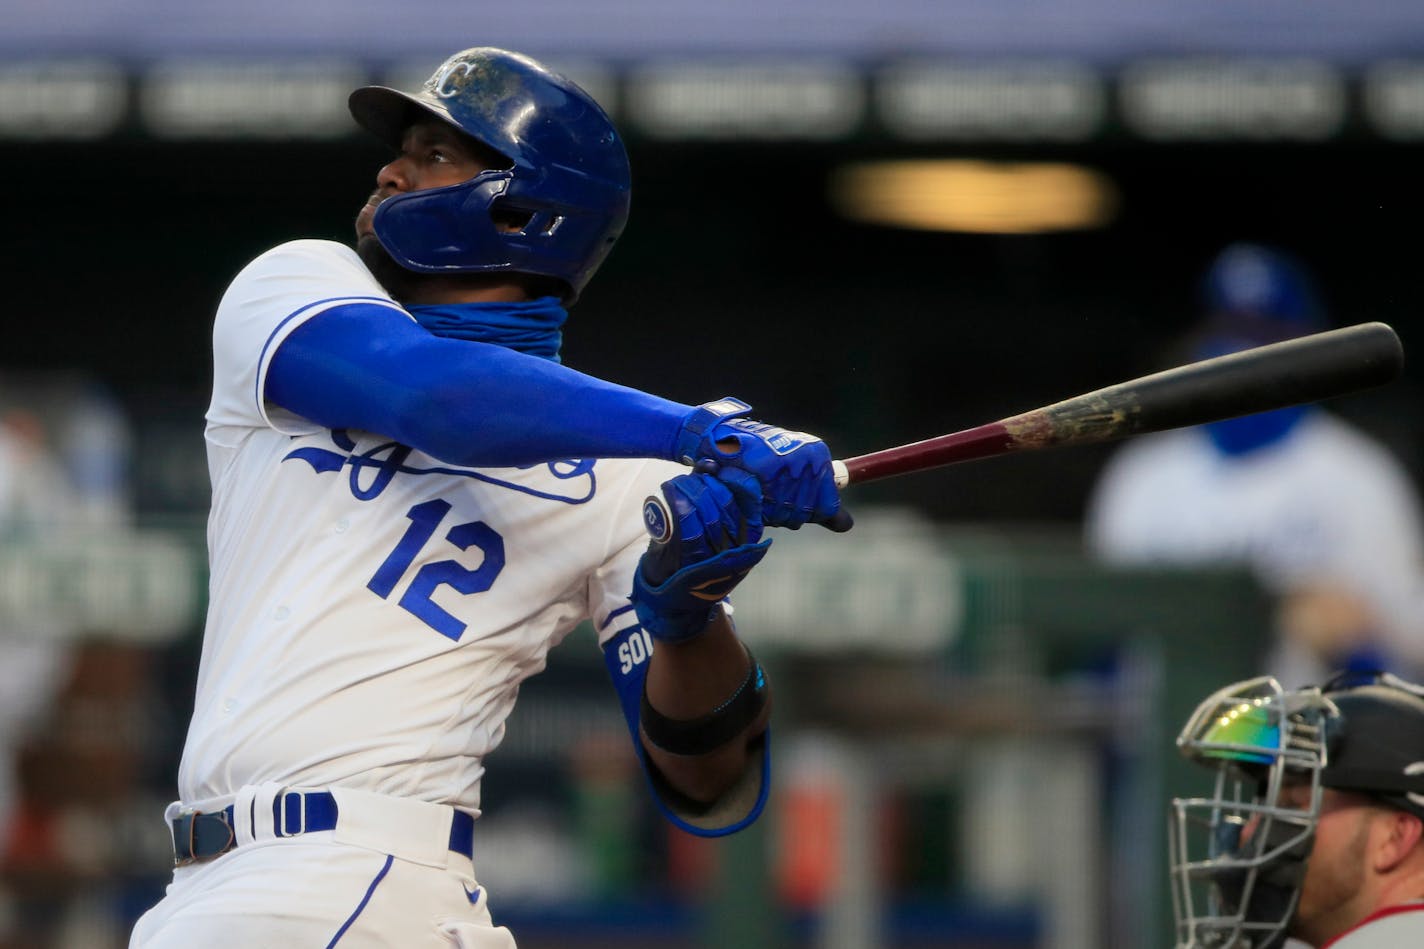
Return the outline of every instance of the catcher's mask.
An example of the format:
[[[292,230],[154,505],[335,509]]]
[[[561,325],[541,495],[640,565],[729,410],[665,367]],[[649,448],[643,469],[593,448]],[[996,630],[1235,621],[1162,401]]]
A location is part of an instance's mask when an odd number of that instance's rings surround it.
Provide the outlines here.
[[[1387,673],[1350,673],[1321,686],[1285,692],[1273,677],[1254,678],[1222,689],[1199,705],[1176,741],[1184,756],[1216,772],[1211,796],[1174,799],[1169,841],[1177,949],[1275,949],[1283,944],[1299,897],[1321,810],[1324,788],[1367,794],[1384,804],[1424,816],[1424,688]]]

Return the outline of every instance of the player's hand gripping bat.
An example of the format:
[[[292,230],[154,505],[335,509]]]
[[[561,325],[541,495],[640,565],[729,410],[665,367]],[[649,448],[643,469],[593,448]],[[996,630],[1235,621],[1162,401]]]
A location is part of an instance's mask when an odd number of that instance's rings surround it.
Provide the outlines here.
[[[967,461],[1027,450],[1105,442],[1140,434],[1205,423],[1322,400],[1381,385],[1398,377],[1403,365],[1403,350],[1394,329],[1383,323],[1371,322],[1309,335],[1184,365],[1087,393],[991,423],[921,441],[833,462],[838,488]]]

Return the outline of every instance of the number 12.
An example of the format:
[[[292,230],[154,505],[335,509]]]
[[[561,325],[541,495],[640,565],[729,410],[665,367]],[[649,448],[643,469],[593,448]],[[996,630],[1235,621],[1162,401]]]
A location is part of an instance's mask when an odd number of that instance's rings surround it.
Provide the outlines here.
[[[453,560],[443,560],[425,564],[417,572],[399,602],[401,607],[441,634],[457,642],[468,626],[432,601],[431,597],[440,586],[448,586],[464,596],[488,591],[505,565],[505,551],[502,537],[481,520],[454,525],[445,533],[445,540],[461,550],[477,547],[483,554],[481,566],[472,570]],[[384,599],[389,598],[397,583],[435,532],[451,507],[450,502],[436,499],[415,505],[406,513],[411,525],[366,585],[369,589]]]

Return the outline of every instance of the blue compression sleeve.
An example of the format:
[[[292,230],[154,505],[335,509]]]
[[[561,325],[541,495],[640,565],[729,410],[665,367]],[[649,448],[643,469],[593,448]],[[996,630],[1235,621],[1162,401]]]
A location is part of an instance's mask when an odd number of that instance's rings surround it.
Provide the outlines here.
[[[335,307],[305,322],[288,336],[270,361],[264,395],[275,404],[328,428],[363,430],[382,434],[448,463],[477,467],[507,467],[576,458],[619,457],[673,458],[677,430],[693,407],[591,377],[553,362],[491,344],[438,337],[380,304],[354,303]]]

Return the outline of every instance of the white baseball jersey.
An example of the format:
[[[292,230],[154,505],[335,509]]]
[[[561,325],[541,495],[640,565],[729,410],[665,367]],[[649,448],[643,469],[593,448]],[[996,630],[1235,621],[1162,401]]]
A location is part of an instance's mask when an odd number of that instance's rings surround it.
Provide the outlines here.
[[[672,462],[637,460],[568,461],[525,468],[472,469],[448,465],[376,433],[328,430],[265,402],[261,393],[274,352],[299,324],[336,306],[356,301],[389,307],[394,318],[411,318],[376,282],[351,249],[332,242],[305,240],[282,245],[257,258],[235,278],[221,302],[214,328],[214,389],[205,432],[213,493],[208,535],[212,587],[194,709],[179,775],[180,796],[188,805],[231,795],[244,785],[342,786],[478,810],[483,757],[499,745],[521,681],[544,668],[547,651],[587,617],[605,640],[636,622],[628,600],[633,570],[648,541],[639,515],[642,502],[662,481],[685,470]]]
[[[1414,902],[1386,908],[1376,913],[1354,928],[1324,944],[1320,949],[1394,949],[1424,946],[1424,902]]]
[[[1122,447],[1108,462],[1089,502],[1086,520],[1087,543],[1093,551],[1114,564],[1247,565],[1256,571],[1266,589],[1284,591],[1299,583],[1328,578],[1344,584],[1371,605],[1387,626],[1383,631],[1403,660],[1424,662],[1424,532],[1415,488],[1400,463],[1379,444],[1324,411],[1309,412],[1280,442],[1243,456],[1228,457],[1216,449],[1201,429],[1182,429],[1145,436]]]

